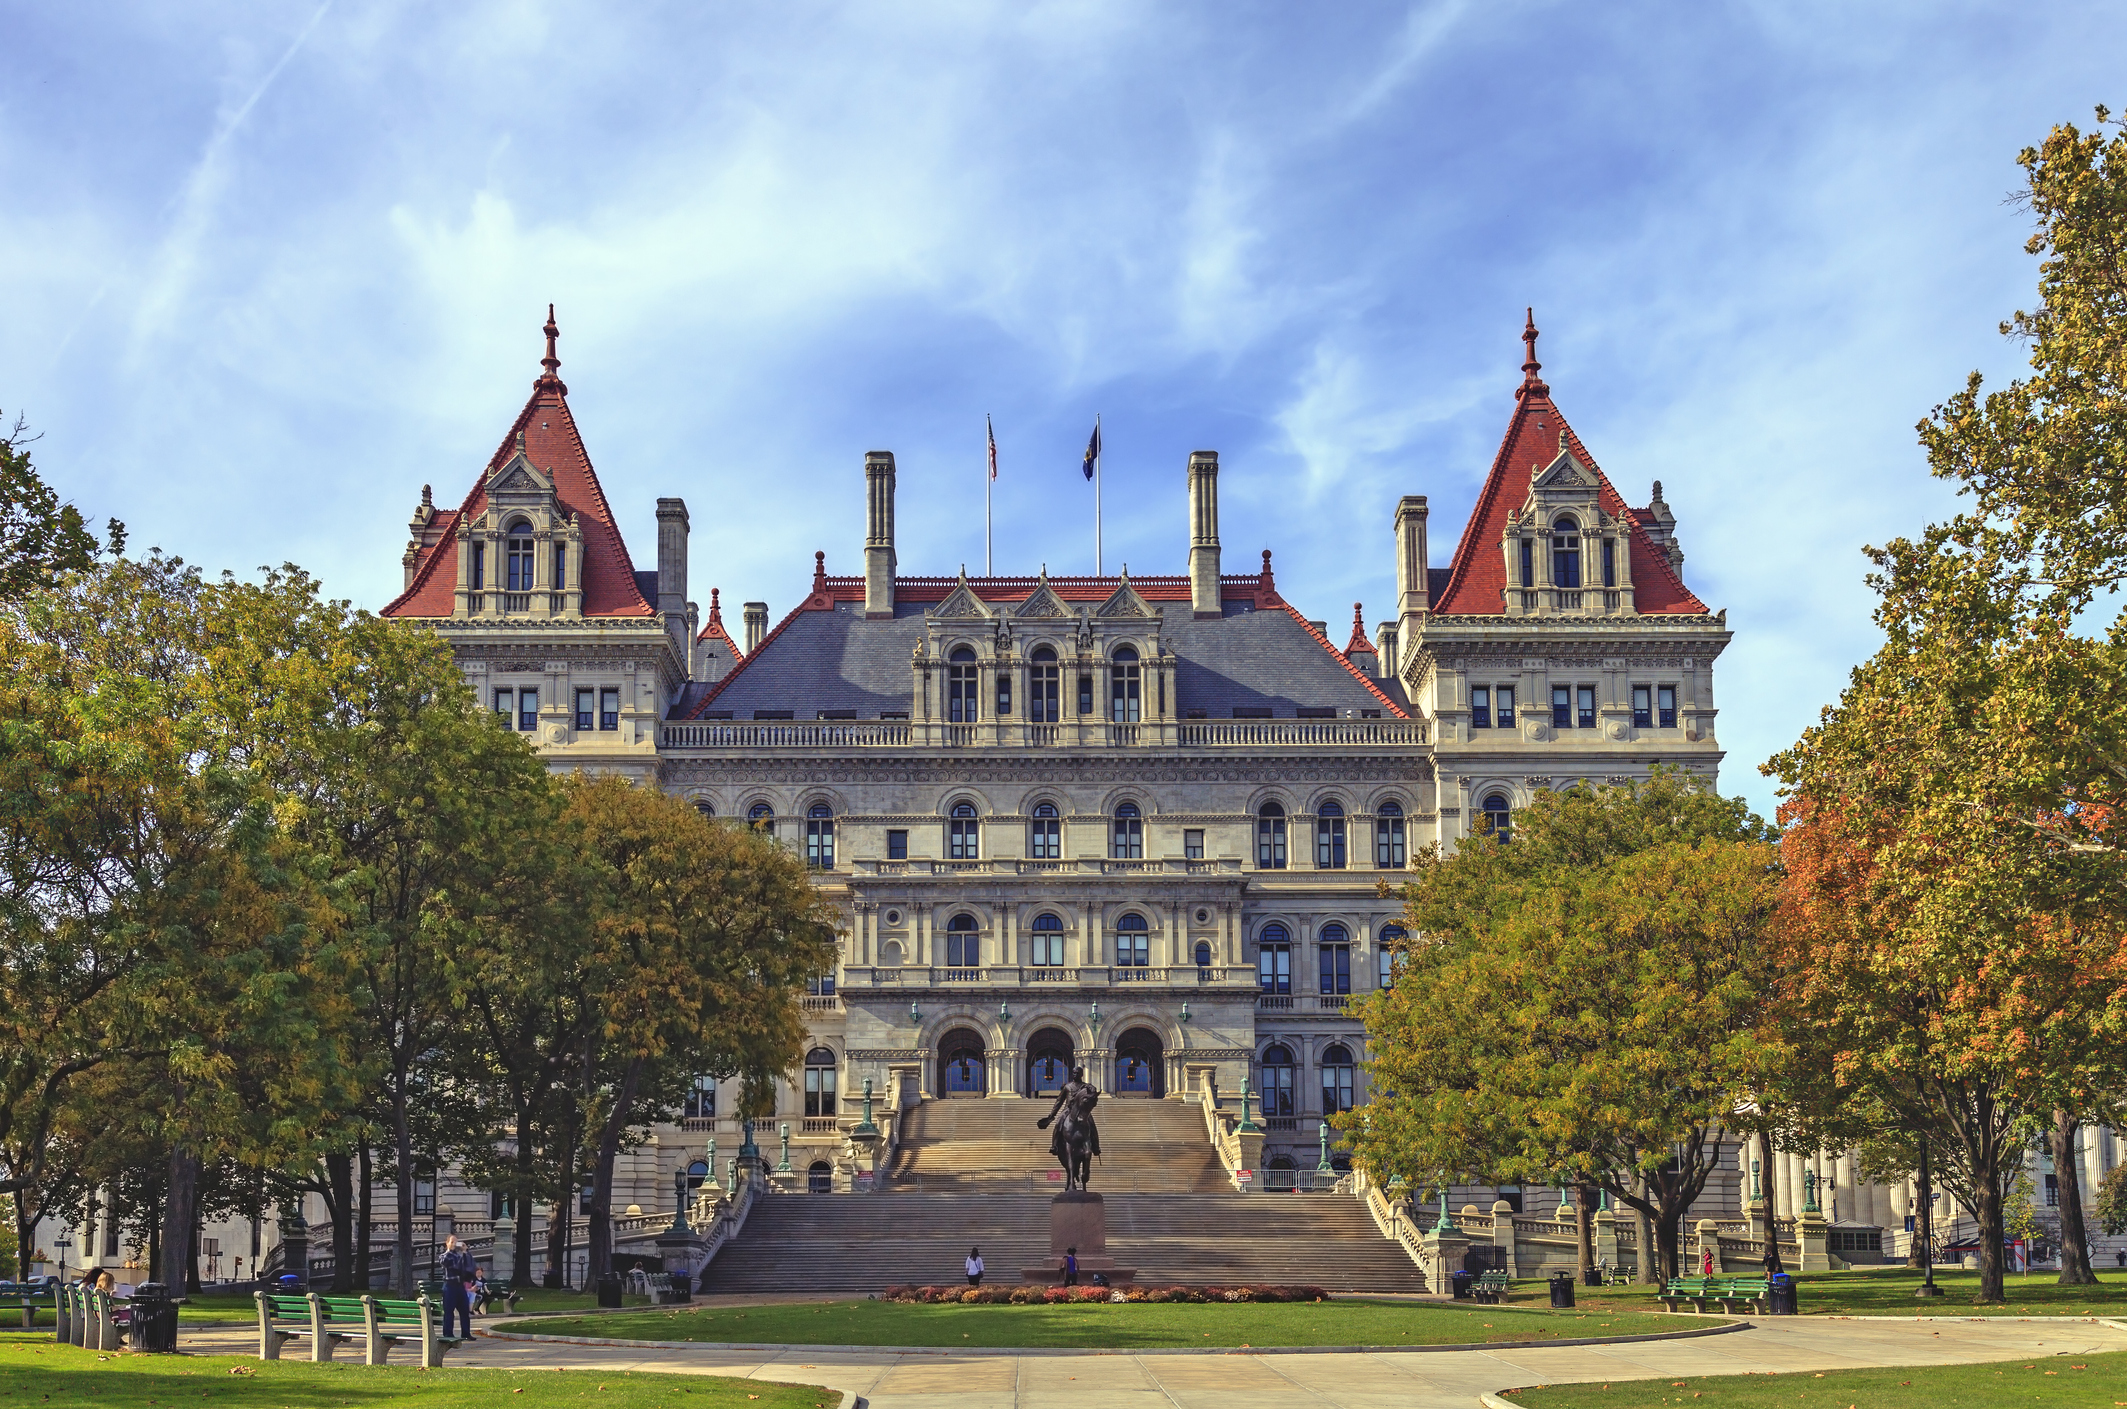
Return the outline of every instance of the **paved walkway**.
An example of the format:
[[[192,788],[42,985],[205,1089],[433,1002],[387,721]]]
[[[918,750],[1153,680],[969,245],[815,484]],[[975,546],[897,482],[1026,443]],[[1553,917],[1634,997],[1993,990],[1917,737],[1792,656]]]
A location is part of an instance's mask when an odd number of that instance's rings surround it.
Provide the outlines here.
[[[1400,1409],[1435,1405],[1472,1409],[1480,1394],[1536,1384],[1960,1363],[2127,1350],[2127,1323],[2035,1318],[1932,1321],[1805,1317],[1756,1320],[1746,1331],[1697,1339],[1576,1347],[1505,1346],[1481,1351],[1195,1355],[1104,1353],[1032,1356],[791,1349],[779,1352],[620,1348],[480,1340],[451,1354],[450,1365],[526,1369],[632,1370],[730,1375],[819,1384],[857,1392],[872,1409],[1187,1409]],[[185,1348],[230,1353],[254,1347],[256,1335],[233,1328],[184,1331]]]

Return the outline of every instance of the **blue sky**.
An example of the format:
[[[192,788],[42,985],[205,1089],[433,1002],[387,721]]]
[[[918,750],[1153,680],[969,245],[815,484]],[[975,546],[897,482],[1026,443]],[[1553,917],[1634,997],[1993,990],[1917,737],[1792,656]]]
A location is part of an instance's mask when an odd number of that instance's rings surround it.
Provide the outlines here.
[[[1950,504],[1914,446],[1913,424],[1975,368],[2006,376],[2018,359],[1994,329],[2033,289],[2014,155],[2053,124],[2126,104],[2118,10],[2095,4],[803,4],[3,4],[10,77],[0,92],[0,410],[31,419],[42,470],[86,511],[216,570],[295,560],[363,606],[388,601],[420,485],[457,501],[530,389],[547,301],[557,304],[570,398],[639,564],[654,558],[653,499],[679,493],[692,507],[694,593],[793,605],[821,548],[833,572],[858,570],[865,450],[897,452],[903,571],[980,570],[982,417],[998,426],[998,569],[1089,570],[1092,505],[1076,464],[1096,410],[1107,428],[1107,561],[1151,573],[1184,567],[1186,453],[1218,448],[1228,570],[1273,547],[1282,590],[1314,617],[1388,614],[1395,498],[1431,496],[1434,563],[1445,564],[1511,407],[1523,306],[1536,306],[1546,376],[1561,407],[1631,503],[1659,478],[1679,519],[1687,580],[1737,631],[1718,675],[1726,790],[1772,803],[1755,764],[1796,736],[1873,644],[1859,546],[1914,528]]]

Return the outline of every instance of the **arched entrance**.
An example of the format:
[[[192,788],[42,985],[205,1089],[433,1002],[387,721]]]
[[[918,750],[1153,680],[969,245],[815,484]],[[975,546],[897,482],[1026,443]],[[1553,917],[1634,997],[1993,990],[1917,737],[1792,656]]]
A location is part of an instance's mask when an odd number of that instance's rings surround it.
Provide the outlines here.
[[[811,1163],[808,1170],[808,1192],[815,1194],[827,1194],[832,1192],[833,1171],[830,1163],[824,1160]]]
[[[1116,1044],[1114,1093],[1119,1096],[1164,1097],[1164,1045],[1160,1037],[1149,1028],[1131,1028],[1121,1035]]]
[[[985,1090],[985,1046],[980,1035],[969,1029],[957,1029],[945,1035],[940,1044],[939,1057],[938,1091],[944,1096],[981,1096]]]
[[[1071,1037],[1060,1029],[1044,1028],[1034,1033],[1027,1044],[1028,1068],[1027,1094],[1033,1098],[1050,1098],[1058,1093],[1068,1078],[1073,1061],[1074,1049]]]

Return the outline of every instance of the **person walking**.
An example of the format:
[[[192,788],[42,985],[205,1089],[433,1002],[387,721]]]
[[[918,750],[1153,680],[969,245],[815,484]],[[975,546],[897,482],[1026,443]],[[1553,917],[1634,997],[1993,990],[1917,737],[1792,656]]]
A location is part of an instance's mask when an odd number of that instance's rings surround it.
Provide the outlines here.
[[[468,1249],[461,1245],[453,1233],[447,1236],[441,1264],[443,1288],[443,1323],[441,1336],[450,1340],[454,1310],[460,1330],[459,1339],[471,1339],[470,1292],[479,1275],[478,1263]]]
[[[1067,1249],[1063,1267],[1063,1286],[1076,1286],[1079,1267],[1075,1246]]]
[[[973,1247],[965,1263],[965,1270],[970,1287],[979,1287],[985,1271],[984,1263],[978,1247]]]

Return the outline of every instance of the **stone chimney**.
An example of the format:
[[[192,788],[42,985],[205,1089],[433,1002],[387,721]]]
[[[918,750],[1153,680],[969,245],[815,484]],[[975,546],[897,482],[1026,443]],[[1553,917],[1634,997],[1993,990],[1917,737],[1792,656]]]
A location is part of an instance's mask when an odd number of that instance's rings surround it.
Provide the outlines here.
[[[679,498],[658,498],[656,512],[658,529],[657,544],[658,579],[657,610],[662,614],[683,662],[690,660],[692,640],[687,599],[689,516],[684,500]]]
[[[867,532],[864,552],[865,574],[865,613],[867,617],[891,617],[894,605],[894,577],[897,567],[894,532],[896,466],[893,454],[888,451],[867,452],[865,470],[867,497]]]
[[[1397,655],[1399,662],[1421,633],[1430,606],[1429,595],[1427,528],[1428,510],[1426,496],[1412,495],[1400,499],[1395,516],[1397,578]]]
[[[1187,469],[1191,538],[1189,559],[1193,612],[1198,618],[1222,615],[1217,485],[1218,456],[1216,451],[1192,451]]]
[[[756,651],[767,633],[768,609],[766,602],[754,601],[743,604],[744,631],[745,635],[744,650],[748,658]]]

